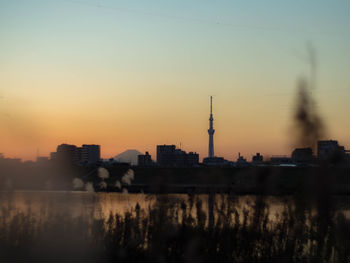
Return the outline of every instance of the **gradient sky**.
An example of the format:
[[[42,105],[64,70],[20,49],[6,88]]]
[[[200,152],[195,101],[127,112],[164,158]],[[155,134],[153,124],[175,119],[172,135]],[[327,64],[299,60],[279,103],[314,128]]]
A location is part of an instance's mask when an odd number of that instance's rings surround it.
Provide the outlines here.
[[[207,156],[208,138],[209,96],[214,95],[215,154],[231,160],[236,159],[239,151],[249,159],[257,151],[265,155],[290,154],[293,144],[292,118],[298,78],[309,73],[306,46],[311,42],[317,53],[317,88],[312,92],[327,128],[327,138],[336,139],[350,149],[350,102],[350,1],[296,0],[292,1],[266,0],[231,1],[225,0],[210,1],[100,0],[0,0],[0,150],[5,156],[32,159],[37,155],[47,155],[63,142],[79,145],[86,143],[101,144],[104,159],[128,149],[148,150],[155,157],[156,144],[181,144],[184,150],[199,152],[201,158]]]

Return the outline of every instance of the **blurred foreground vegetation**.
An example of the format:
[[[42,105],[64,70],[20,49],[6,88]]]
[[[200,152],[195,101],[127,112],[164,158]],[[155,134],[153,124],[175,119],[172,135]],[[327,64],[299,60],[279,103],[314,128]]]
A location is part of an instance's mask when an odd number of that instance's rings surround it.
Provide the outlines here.
[[[138,204],[128,212],[121,214],[110,214],[108,218],[82,215],[78,216],[68,215],[64,210],[60,213],[43,211],[42,216],[34,215],[28,206],[27,212],[12,212],[11,204],[1,209],[0,226],[0,248],[1,262],[346,262],[350,261],[350,221],[337,206],[333,197],[324,192],[320,195],[308,196],[301,193],[285,199],[282,210],[272,210],[264,195],[255,196],[252,202],[243,204],[238,202],[237,195],[209,195],[208,203],[204,203],[197,195],[189,195],[186,201],[172,198],[166,195],[157,195],[154,203],[142,210]]]

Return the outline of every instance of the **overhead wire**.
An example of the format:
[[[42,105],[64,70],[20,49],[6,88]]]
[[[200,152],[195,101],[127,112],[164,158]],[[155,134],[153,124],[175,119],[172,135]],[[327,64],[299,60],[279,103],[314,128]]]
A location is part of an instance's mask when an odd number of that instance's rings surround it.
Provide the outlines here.
[[[224,21],[207,19],[186,16],[172,15],[156,12],[145,11],[140,9],[132,9],[123,7],[119,7],[102,4],[100,2],[96,3],[93,3],[80,0],[62,0],[60,1],[72,3],[80,5],[93,7],[122,12],[132,13],[168,19],[174,20],[185,21],[200,23],[210,25],[214,25],[230,27],[235,28],[255,30],[272,31],[278,31],[288,33],[293,33],[316,34],[334,34],[334,32],[315,31],[307,30],[299,28],[287,27],[269,26],[249,24],[245,24],[233,23]]]

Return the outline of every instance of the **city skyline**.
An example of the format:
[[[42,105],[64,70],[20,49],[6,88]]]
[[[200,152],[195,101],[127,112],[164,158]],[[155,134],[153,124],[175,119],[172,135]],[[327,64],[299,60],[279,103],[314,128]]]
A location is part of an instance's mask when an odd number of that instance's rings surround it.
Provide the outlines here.
[[[209,137],[209,142],[207,150],[207,155],[200,155],[200,161],[207,157],[212,158],[221,155],[214,155],[214,147],[213,136],[215,131],[213,127],[213,120],[214,122],[212,107],[212,96],[210,96],[210,106],[209,125],[209,129],[207,130]],[[250,152],[247,154],[241,154],[242,152],[238,150],[236,155],[232,154],[228,156],[221,156],[230,161],[234,161],[242,156],[246,157],[248,159],[253,159],[254,155],[262,153],[266,158],[277,156],[289,156],[291,152],[285,153],[266,154],[266,153],[258,149],[254,152]],[[53,153],[51,149],[47,155],[40,153],[39,149],[37,149],[36,155],[34,158],[28,159],[23,158],[24,161],[29,160],[35,160],[36,158],[48,156]],[[110,158],[114,158],[117,154],[124,153],[122,152],[132,149],[127,147],[125,150],[114,154],[111,156],[106,156],[102,154],[101,158],[106,160]],[[142,152],[152,153],[150,155],[155,155],[157,151],[151,148],[152,149],[147,149]],[[178,149],[183,150],[181,142],[178,144],[168,143],[169,145],[173,145]],[[70,145],[75,147],[76,143],[61,142],[59,146],[62,145]],[[82,142],[83,147],[86,145],[95,145],[100,147],[100,145],[93,144],[89,144]],[[5,156],[12,158],[21,158],[20,156]],[[194,150],[188,149],[184,150],[191,152]],[[6,153],[0,153],[6,155]],[[299,149],[301,146],[299,144]],[[166,145],[165,143],[161,144]],[[134,149],[137,150],[139,149]]]
[[[192,151],[187,152],[173,144],[171,145],[156,145],[156,157],[152,159],[152,155],[147,150],[144,154],[134,149],[129,149],[109,158],[105,158],[101,157],[101,149],[100,145],[84,144],[80,147],[76,145],[63,143],[57,146],[55,151],[51,152],[49,156],[37,156],[35,161],[38,163],[45,163],[48,161],[84,166],[103,164],[129,163],[129,165],[150,166],[154,167],[154,165],[163,166],[171,166],[175,164],[180,167],[185,166],[190,166],[197,167],[201,164],[205,166],[225,166],[230,167],[234,166],[243,167],[247,167],[247,165],[282,165],[303,166],[313,164],[317,164],[318,161],[333,160],[337,160],[349,161],[350,155],[350,150],[348,150],[336,140],[317,140],[317,146],[314,150],[310,147],[296,148],[289,154],[285,155],[280,155],[265,156],[258,152],[251,156],[251,158],[245,158],[239,151],[237,160],[229,159],[219,156],[211,156],[199,158],[199,154]],[[0,153],[0,160],[14,161],[19,164],[22,160],[18,158],[9,158]]]
[[[313,92],[320,113],[326,125],[326,139],[334,138],[350,149],[350,123],[347,116],[349,110],[350,84],[347,70],[350,66],[348,47],[350,42],[348,9],[350,4],[345,2],[289,3],[274,1],[248,3],[235,1],[205,2],[199,6],[195,2],[177,1],[173,3],[130,1],[70,1],[16,0],[0,2],[0,26],[2,33],[0,44],[0,124],[1,151],[6,156],[35,160],[37,153],[47,156],[61,142],[80,145],[85,143],[101,145],[103,158],[108,158],[128,149],[137,149],[155,156],[155,144],[175,144],[187,151],[199,152],[201,160],[208,152],[208,94],[215,95],[215,154],[231,160],[237,158],[239,152],[247,158],[259,151],[266,156],[290,153],[295,146],[292,129],[297,82],[302,75],[310,75],[305,44],[311,42],[317,52],[316,88]]]

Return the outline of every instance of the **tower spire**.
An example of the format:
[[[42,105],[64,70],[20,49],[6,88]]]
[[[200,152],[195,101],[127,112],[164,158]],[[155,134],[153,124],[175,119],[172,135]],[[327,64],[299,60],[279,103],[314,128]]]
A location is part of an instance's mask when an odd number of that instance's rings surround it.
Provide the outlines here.
[[[212,106],[212,96],[210,96],[210,110],[209,127],[208,131],[209,137],[209,143],[208,156],[209,158],[213,158],[214,156],[214,147],[213,136],[215,132],[214,128],[213,127],[213,121]]]
[[[212,116],[212,95],[210,98],[210,113]]]

